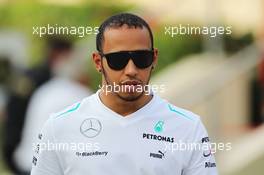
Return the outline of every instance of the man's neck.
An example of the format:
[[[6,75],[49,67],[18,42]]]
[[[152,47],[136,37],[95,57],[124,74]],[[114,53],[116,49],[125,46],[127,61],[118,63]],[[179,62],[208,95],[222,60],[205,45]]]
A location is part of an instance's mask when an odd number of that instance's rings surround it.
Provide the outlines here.
[[[142,96],[137,99],[133,101],[126,101],[117,96],[116,94],[110,93],[106,94],[102,89],[99,94],[99,98],[100,98],[103,104],[115,112],[125,117],[128,115],[133,113],[141,108],[145,105],[152,99],[152,95],[147,95],[143,94]]]

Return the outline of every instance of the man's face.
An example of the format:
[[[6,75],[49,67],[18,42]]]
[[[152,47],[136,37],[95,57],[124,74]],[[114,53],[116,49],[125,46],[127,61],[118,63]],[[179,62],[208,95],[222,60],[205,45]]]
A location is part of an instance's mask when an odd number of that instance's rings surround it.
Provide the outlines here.
[[[154,60],[151,66],[143,69],[138,68],[133,62],[131,58],[127,65],[121,70],[114,70],[109,67],[106,60],[104,56],[101,63],[101,57],[98,53],[93,55],[94,60],[96,64],[97,70],[101,69],[103,76],[103,85],[118,85],[120,90],[119,92],[114,92],[118,97],[126,101],[133,101],[137,99],[143,95],[143,87],[149,83],[150,75],[152,70],[152,66],[155,66],[157,59],[157,49],[154,49]],[[121,51],[149,50],[151,50],[151,42],[149,34],[147,28],[129,28],[125,25],[118,28],[109,28],[105,30],[104,35],[104,40],[102,44],[102,49],[104,54]],[[96,59],[100,58],[100,62]]]

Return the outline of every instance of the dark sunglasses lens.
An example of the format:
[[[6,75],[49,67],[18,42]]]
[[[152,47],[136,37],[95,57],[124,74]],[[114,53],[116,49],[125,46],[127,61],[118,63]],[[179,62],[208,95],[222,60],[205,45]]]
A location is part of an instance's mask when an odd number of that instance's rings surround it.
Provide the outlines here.
[[[123,53],[109,53],[111,54],[106,54],[105,56],[107,60],[108,65],[111,69],[118,70],[122,70],[127,64],[129,60],[129,58],[127,54]]]
[[[153,51],[146,51],[142,50],[140,51],[124,52],[120,52],[105,54],[105,56],[107,60],[108,66],[112,69],[117,70],[121,70],[125,68],[128,63],[128,62],[131,57],[133,61],[136,66],[141,69],[144,69],[148,67],[152,64],[153,60]]]
[[[137,51],[133,53],[133,57],[132,58],[135,65],[139,68],[143,69],[148,67],[152,64],[153,60],[153,52],[151,51]]]

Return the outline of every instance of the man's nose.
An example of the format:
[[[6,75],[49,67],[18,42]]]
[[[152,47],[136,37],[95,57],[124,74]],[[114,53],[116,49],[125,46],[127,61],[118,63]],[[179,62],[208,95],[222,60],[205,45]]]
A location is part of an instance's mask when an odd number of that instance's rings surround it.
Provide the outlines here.
[[[129,76],[136,76],[138,72],[138,68],[136,66],[133,62],[131,58],[125,68],[125,70],[124,70],[126,75]]]

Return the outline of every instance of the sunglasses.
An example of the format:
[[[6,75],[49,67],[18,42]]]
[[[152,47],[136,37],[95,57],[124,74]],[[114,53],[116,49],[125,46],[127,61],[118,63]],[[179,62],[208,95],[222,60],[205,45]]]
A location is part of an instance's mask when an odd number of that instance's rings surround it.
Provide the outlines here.
[[[148,68],[153,62],[153,58],[154,54],[153,50],[136,50],[134,51],[122,51],[104,54],[102,53],[100,53],[101,57],[105,57],[107,61],[108,66],[112,69],[115,70],[121,70],[125,68],[131,58],[134,64],[135,64],[137,68],[142,69]]]

